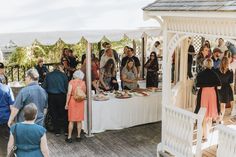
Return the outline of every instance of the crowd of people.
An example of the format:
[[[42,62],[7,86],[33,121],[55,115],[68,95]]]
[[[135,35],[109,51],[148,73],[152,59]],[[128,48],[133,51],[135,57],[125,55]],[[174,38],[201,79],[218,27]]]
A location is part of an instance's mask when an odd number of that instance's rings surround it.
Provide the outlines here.
[[[10,129],[10,136],[8,146],[8,153],[10,153],[13,147],[17,146],[17,153],[20,156],[30,152],[30,156],[48,156],[47,142],[45,124],[45,114],[50,115],[53,131],[58,138],[63,131],[66,136],[65,142],[73,143],[72,133],[75,123],[77,127],[77,133],[75,141],[80,142],[83,138],[82,122],[84,119],[84,101],[86,97],[86,55],[84,54],[81,59],[81,67],[78,69],[78,62],[71,49],[64,48],[61,57],[61,62],[55,65],[54,70],[50,72],[43,64],[43,59],[39,59],[35,68],[29,69],[26,73],[25,80],[26,86],[20,91],[15,100],[11,89],[7,84],[8,80],[4,72],[4,64],[0,62],[0,94],[1,104],[0,117],[1,133],[6,132]],[[209,130],[213,122],[223,123],[223,119],[226,105],[230,104],[233,109],[234,103],[234,93],[233,84],[235,79],[234,75],[236,68],[236,54],[233,55],[224,44],[224,40],[220,38],[218,47],[212,48],[210,42],[206,40],[197,55],[197,61],[196,74],[194,89],[197,89],[197,98],[195,112],[197,114],[201,106],[207,109],[203,124],[203,141],[207,140]],[[92,89],[97,92],[119,90],[120,86],[122,90],[131,90],[139,87],[138,82],[140,78],[141,65],[139,59],[136,55],[133,48],[125,46],[120,60],[118,53],[112,48],[110,43],[104,42],[102,46],[105,48],[99,52],[98,59],[92,52],[91,63]],[[147,72],[146,79],[146,87],[158,87],[158,72],[159,70],[158,57],[159,52],[152,51],[147,61],[144,66]],[[188,78],[194,78],[191,70],[193,59],[195,52],[194,46],[190,43],[188,55]],[[120,72],[121,86],[117,77],[118,70]],[[155,42],[157,48],[161,42]],[[234,116],[235,111],[232,111],[232,116]]]
[[[8,152],[10,153],[13,147],[17,146],[17,154],[22,156],[26,153],[33,153],[29,156],[48,156],[47,142],[45,124],[45,114],[50,115],[53,131],[57,137],[61,135],[62,131],[66,136],[65,142],[73,143],[72,133],[75,123],[77,130],[75,141],[80,142],[83,138],[82,122],[84,119],[84,101],[86,97],[86,55],[84,54],[81,59],[81,66],[78,70],[78,61],[74,55],[72,50],[64,47],[61,57],[61,63],[55,65],[54,70],[50,72],[43,64],[43,59],[39,59],[35,68],[29,69],[26,73],[25,80],[26,86],[20,91],[15,100],[11,89],[7,84],[7,78],[4,72],[4,64],[0,62],[0,94],[1,104],[0,117],[1,133],[6,132],[10,129],[10,136],[8,146]],[[200,51],[197,55],[197,62],[195,84],[197,91],[197,98],[195,112],[197,114],[201,106],[207,109],[203,124],[203,141],[207,140],[209,130],[213,122],[223,123],[223,119],[226,105],[231,104],[232,109],[234,105],[234,91],[233,87],[234,79],[234,73],[236,69],[236,55],[231,53],[224,44],[224,40],[220,38],[218,47],[212,48],[210,42],[206,40],[200,49]],[[104,42],[103,45],[104,49],[99,52],[98,59],[92,52],[91,63],[92,89],[97,92],[119,90],[120,86],[122,90],[131,90],[139,87],[138,82],[140,78],[141,65],[139,59],[136,55],[133,48],[126,46],[120,60],[118,53],[112,48],[110,43]],[[144,66],[147,72],[146,79],[146,87],[158,87],[158,54],[153,50]],[[191,68],[195,51],[194,47],[191,43],[188,51],[188,77],[193,78]],[[118,70],[120,71],[121,87],[117,78]],[[159,47],[159,41],[155,44]],[[234,117],[234,110],[232,114]]]
[[[224,44],[224,40],[220,37],[218,46],[212,49],[208,40],[206,40],[197,55],[196,77],[194,87],[198,87],[192,89],[198,89],[197,94],[197,98],[195,112],[197,114],[201,106],[207,108],[205,117],[203,123],[203,141],[206,141],[211,127],[212,126],[212,122],[223,123],[223,119],[225,112],[226,105],[230,104],[233,110],[234,106],[234,85],[233,87],[234,79],[234,73],[236,69],[236,55],[231,53]],[[194,48],[191,44],[189,48],[190,53],[194,52]],[[189,71],[187,77],[192,78],[193,76]],[[233,111],[232,115],[233,117]]]
[[[84,101],[86,97],[86,55],[82,56],[81,68],[77,68],[78,62],[71,49],[65,48],[62,50],[61,63],[55,65],[54,70],[50,72],[43,63],[43,59],[40,58],[36,66],[28,70],[25,75],[25,80],[26,86],[20,90],[15,100],[14,98],[12,90],[7,84],[7,78],[4,72],[4,64],[0,62],[0,96],[1,102],[0,119],[1,131],[6,135],[10,127],[10,136],[8,144],[8,152],[9,154],[16,145],[17,147],[17,155],[22,156],[28,152],[27,156],[48,156],[49,152],[47,146],[46,129],[43,127],[50,128],[46,125],[50,125],[57,138],[63,132],[66,136],[65,142],[73,143],[72,133],[75,123],[77,127],[77,133],[75,141],[80,142],[83,138],[82,122],[84,119]],[[131,90],[139,87],[138,82],[140,78],[140,60],[135,54],[134,49],[128,46],[124,46],[124,52],[120,61],[117,51],[113,50],[110,43],[105,42],[103,45],[104,49],[99,52],[99,58],[92,54],[91,68],[92,78],[92,89],[97,92],[119,90],[120,86],[117,79],[117,72],[120,71],[121,87],[124,90]],[[145,65],[147,72],[147,87],[158,87],[158,65],[157,54],[153,51]],[[48,124],[44,125],[46,121]]]

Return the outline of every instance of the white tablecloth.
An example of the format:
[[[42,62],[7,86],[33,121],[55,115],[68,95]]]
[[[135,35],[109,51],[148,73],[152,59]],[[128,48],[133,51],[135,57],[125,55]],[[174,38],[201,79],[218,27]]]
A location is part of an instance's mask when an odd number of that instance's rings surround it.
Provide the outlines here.
[[[146,97],[142,97],[134,96],[132,98],[126,99],[118,99],[111,96],[110,100],[106,101],[92,101],[92,133],[97,133],[102,132],[106,130],[112,130],[121,129],[138,125],[143,124],[149,123],[156,122],[161,120],[161,92],[157,92],[155,93],[151,93],[151,95]],[[86,115],[85,117],[84,126],[86,131]],[[86,114],[86,109],[85,112]]]

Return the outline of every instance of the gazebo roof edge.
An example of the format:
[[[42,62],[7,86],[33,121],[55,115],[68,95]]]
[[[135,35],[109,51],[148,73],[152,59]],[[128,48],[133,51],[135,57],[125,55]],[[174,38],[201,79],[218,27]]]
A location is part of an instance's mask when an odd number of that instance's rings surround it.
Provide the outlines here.
[[[178,0],[180,1],[172,0],[156,0],[156,1],[142,8],[145,11],[201,11],[220,12],[236,12],[236,1],[232,0],[199,0],[201,1],[195,0]]]

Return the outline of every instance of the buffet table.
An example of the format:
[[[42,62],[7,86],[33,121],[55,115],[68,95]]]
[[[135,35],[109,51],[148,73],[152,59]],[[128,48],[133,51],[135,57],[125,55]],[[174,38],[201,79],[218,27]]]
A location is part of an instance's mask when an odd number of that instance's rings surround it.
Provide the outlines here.
[[[112,94],[109,95],[110,99],[106,101],[92,101],[92,133],[97,133],[102,132],[106,130],[114,130],[121,129],[138,125],[161,121],[161,98],[162,92],[154,92],[149,94],[151,95],[149,96],[132,96],[132,98],[124,99],[119,99],[115,98]],[[85,115],[84,127],[86,132],[86,126],[87,122],[86,120],[86,116]],[[85,108],[85,112],[86,114],[86,110]]]

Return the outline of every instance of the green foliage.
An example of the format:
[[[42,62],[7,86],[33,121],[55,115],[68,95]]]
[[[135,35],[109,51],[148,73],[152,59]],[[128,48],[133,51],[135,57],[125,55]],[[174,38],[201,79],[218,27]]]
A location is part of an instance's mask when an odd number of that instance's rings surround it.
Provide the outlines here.
[[[63,48],[69,48],[73,50],[74,55],[80,59],[85,52],[86,54],[87,46],[87,42],[83,37],[78,44],[66,44],[63,40],[59,39],[54,45],[42,45],[40,42],[36,41],[30,46],[28,47],[18,47],[11,55],[7,61],[8,65],[18,65],[23,66],[30,67],[34,66],[37,62],[38,57],[39,58],[43,58],[45,63],[56,63],[60,62],[61,55]],[[109,42],[112,44],[112,48],[116,50],[120,55],[121,53],[122,55],[124,46],[129,45],[127,46],[132,46],[132,40],[128,38],[124,38],[119,41],[116,41],[112,42],[105,38],[100,42],[102,43],[105,41]],[[95,43],[93,44],[92,45],[92,52],[96,54],[98,57],[99,47],[99,43]]]
[[[15,52],[12,53],[9,59],[8,63],[10,63],[7,65],[15,65],[26,66],[26,67],[30,66],[35,63],[35,59],[31,57],[33,56],[29,55],[28,54],[29,51],[28,48],[19,47],[17,48],[16,48]]]

